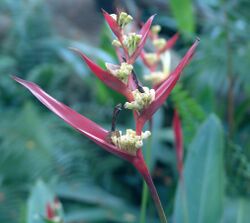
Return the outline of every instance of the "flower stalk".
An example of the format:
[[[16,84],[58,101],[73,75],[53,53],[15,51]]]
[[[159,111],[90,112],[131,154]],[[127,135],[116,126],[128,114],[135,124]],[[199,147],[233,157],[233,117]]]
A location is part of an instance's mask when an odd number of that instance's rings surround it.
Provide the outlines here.
[[[150,174],[147,166],[142,155],[143,154],[140,154],[139,158],[134,160],[133,163],[135,167],[140,173],[148,186],[150,192],[153,200],[155,204],[157,210],[161,223],[167,223],[167,219],[163,208],[161,202],[154,184],[152,178]]]

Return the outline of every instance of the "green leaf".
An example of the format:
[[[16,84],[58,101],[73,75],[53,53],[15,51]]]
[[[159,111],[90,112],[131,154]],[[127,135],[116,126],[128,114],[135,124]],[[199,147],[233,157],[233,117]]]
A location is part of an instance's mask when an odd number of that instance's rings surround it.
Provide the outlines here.
[[[191,34],[195,32],[195,21],[193,9],[192,5],[192,1],[188,0],[170,0],[170,6],[173,14],[177,22],[178,27],[182,33],[183,32],[186,33]]]
[[[224,217],[222,222],[225,223],[248,223],[250,218],[250,211],[249,213],[250,207],[250,201],[243,198],[239,198],[237,199],[227,199],[224,212]]]
[[[138,222],[138,218],[135,212],[127,212],[127,210],[121,211],[122,210],[100,208],[98,207],[96,208],[82,208],[82,209],[78,211],[74,211],[70,213],[66,216],[66,222],[116,222],[123,222],[123,223],[127,222],[134,223]]]
[[[191,143],[185,164],[184,173],[184,182],[180,181],[175,202],[175,209],[174,214],[175,222],[204,223],[219,223],[221,217],[223,204],[224,190],[224,183],[223,152],[224,148],[223,135],[223,130],[219,119],[214,115],[210,115],[206,121],[201,126],[198,130],[196,135]]]
[[[43,223],[45,222],[46,214],[46,207],[49,203],[52,206],[54,203],[55,196],[44,182],[40,180],[38,180],[31,192],[31,194],[28,201],[28,206],[27,223]],[[63,213],[61,207],[60,210],[57,210],[56,213],[62,220],[63,218]]]
[[[67,183],[57,184],[57,194],[59,194],[61,198],[73,200],[80,202],[95,205],[109,207],[113,208],[120,207],[124,207],[126,206],[121,199],[113,195],[108,193],[104,190],[96,186],[91,184],[81,185],[74,185],[74,187],[71,186],[73,185],[68,185]]]

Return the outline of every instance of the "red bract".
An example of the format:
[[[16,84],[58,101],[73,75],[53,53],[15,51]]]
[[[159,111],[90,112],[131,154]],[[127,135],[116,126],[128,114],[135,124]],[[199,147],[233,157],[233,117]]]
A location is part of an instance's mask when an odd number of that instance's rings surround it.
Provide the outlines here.
[[[103,14],[106,21],[110,28],[117,38],[121,44],[124,51],[126,60],[130,59],[129,58],[129,55],[127,49],[124,47],[123,42],[123,32],[122,28],[118,25],[117,21],[108,13],[103,9],[102,10]],[[119,49],[118,50],[119,52]]]
[[[85,55],[79,50],[74,48],[69,48],[81,56],[81,58],[85,61],[87,65],[94,74],[104,83],[109,87],[114,90],[122,94],[123,95],[130,101],[133,99],[133,96],[130,91],[126,84],[125,84],[113,75],[96,64]]]
[[[155,99],[149,106],[149,107],[143,110],[139,118],[140,122],[144,124],[147,120],[151,119],[153,115],[165,101],[176,84],[179,79],[181,74],[183,70],[190,61],[192,57],[199,42],[198,38],[191,47],[178,65],[175,69],[169,76],[156,90],[156,95]]]
[[[78,113],[55,99],[42,90],[39,86],[34,83],[26,81],[14,76],[13,79],[21,84],[25,87],[41,102],[49,109],[71,126],[83,134],[100,146],[109,152],[114,154],[126,160],[131,161],[133,156],[128,153],[123,151],[107,141],[108,131],[104,129],[100,126],[83,116]]]
[[[108,13],[103,9],[102,10],[103,14],[105,19],[113,33],[114,33],[119,40],[122,38],[122,34],[121,32],[122,30],[114,18]]]
[[[176,109],[174,111],[173,123],[173,127],[175,138],[176,153],[177,161],[177,165],[180,178],[181,176],[182,178],[183,162],[183,137],[182,132],[181,121],[178,113]]]
[[[153,19],[154,19],[154,15],[152,16],[151,16],[143,26],[140,31],[140,33],[142,36],[141,40],[136,50],[130,58],[129,57],[128,63],[133,64],[138,56],[139,56],[146,42],[148,34],[149,34],[150,29]]]

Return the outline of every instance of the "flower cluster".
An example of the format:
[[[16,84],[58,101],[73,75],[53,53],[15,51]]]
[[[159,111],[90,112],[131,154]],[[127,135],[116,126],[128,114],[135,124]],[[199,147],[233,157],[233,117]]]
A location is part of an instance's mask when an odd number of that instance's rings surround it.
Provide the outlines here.
[[[147,81],[151,82],[154,87],[157,86],[163,82],[168,77],[170,73],[171,55],[169,49],[174,45],[178,38],[178,34],[175,34],[172,38],[167,41],[167,40],[161,37],[159,37],[159,34],[161,30],[161,26],[157,25],[153,25],[151,29],[149,37],[150,37],[151,43],[153,47],[153,52],[148,52],[142,51],[141,56],[142,59],[146,67],[150,70],[150,74],[145,75],[144,78]],[[162,66],[161,70],[157,70],[157,67],[158,69],[160,61]]]
[[[149,131],[142,132],[141,135],[137,135],[135,131],[131,129],[127,129],[126,132],[127,133],[123,135],[121,131],[115,131],[111,133],[111,139],[112,141],[117,147],[130,153],[133,155],[136,155],[136,151],[143,146],[143,139],[144,139],[148,138],[151,134],[151,132]]]
[[[120,63],[118,65],[106,63],[106,69],[103,69],[84,54],[76,49],[72,48],[85,62],[91,71],[106,85],[126,97],[127,101],[122,107],[133,110],[135,125],[135,130],[127,129],[125,134],[118,130],[115,130],[113,121],[117,118],[113,118],[111,131],[107,130],[58,101],[46,93],[37,84],[23,80],[17,77],[12,78],[25,87],[42,103],[49,109],[71,126],[86,136],[107,151],[132,163],[141,174],[148,185],[160,216],[162,222],[166,222],[166,218],[160,202],[159,198],[144,160],[142,152],[143,140],[149,137],[151,133],[148,131],[142,132],[145,123],[151,119],[154,114],[161,106],[165,101],[176,84],[180,77],[181,73],[192,57],[199,42],[197,39],[175,69],[169,74],[169,62],[165,65],[164,78],[158,73],[153,73],[155,70],[162,54],[173,45],[179,35],[175,35],[170,41],[166,41],[158,36],[160,30],[160,26],[154,26],[150,29],[154,16],[149,18],[138,33],[125,31],[126,26],[133,21],[133,17],[121,11],[118,15],[110,14],[103,10],[104,17],[106,21],[116,37],[116,39],[112,42],[115,47]],[[153,89],[141,85],[141,83],[137,78],[133,69],[135,61],[140,56],[151,71],[152,81],[158,86]],[[149,35],[156,50],[156,53],[147,53],[142,50]]]
[[[155,97],[155,91],[154,89],[150,89],[147,87],[142,87],[143,91],[144,92],[141,92],[137,89],[133,91],[132,92],[134,99],[134,101],[130,102],[126,102],[124,106],[125,108],[134,110],[138,110],[138,111],[142,110],[147,107],[154,101]]]
[[[124,29],[128,24],[132,22],[133,18],[132,16],[124,12],[122,12],[117,15],[116,14],[112,14],[110,15],[114,20],[123,32],[120,32],[120,35],[116,37],[119,38],[114,40],[113,39],[112,45],[116,46],[117,47],[124,47],[130,56],[131,55],[135,52],[135,51],[141,40],[142,36],[141,34],[137,34],[133,32],[131,32],[127,34],[125,34],[125,29]]]
[[[130,75],[133,69],[133,65],[129,64],[125,62],[122,62],[120,66],[118,65],[116,65],[108,63],[105,64],[107,69],[108,69],[109,72],[120,80],[124,82],[126,84],[127,84],[129,75]]]

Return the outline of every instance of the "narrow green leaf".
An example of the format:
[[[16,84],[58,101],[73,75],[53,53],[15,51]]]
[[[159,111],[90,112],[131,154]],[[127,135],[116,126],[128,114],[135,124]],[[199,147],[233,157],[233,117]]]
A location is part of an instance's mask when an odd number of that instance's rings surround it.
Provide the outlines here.
[[[111,209],[107,209],[98,207],[96,207],[91,208],[82,208],[82,209],[78,211],[74,211],[66,215],[66,221],[67,223],[76,222],[115,222],[120,223],[118,222],[126,223],[124,222],[134,223],[138,222],[138,218],[136,214],[132,212],[128,212],[119,210]]]
[[[191,223],[219,223],[221,218],[223,204],[224,190],[224,179],[223,156],[223,130],[219,120],[215,115],[210,115],[208,119],[201,125],[189,148],[184,170],[184,182],[179,182],[175,203],[174,218],[174,222]]]
[[[32,189],[31,194],[28,201],[27,223],[44,223],[45,221],[50,222],[44,219],[48,216],[46,216],[46,207],[49,203],[52,206],[54,203],[55,196],[44,182],[40,180],[38,180],[34,187]],[[62,220],[63,218],[63,213],[61,207],[60,210],[57,210],[56,213]]]
[[[195,22],[194,13],[191,0],[170,0],[170,6],[173,14],[177,22],[178,27],[180,30],[182,32],[191,34],[195,32]]]

